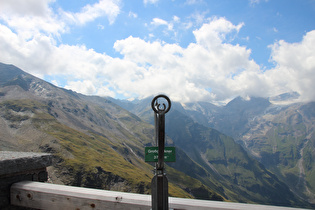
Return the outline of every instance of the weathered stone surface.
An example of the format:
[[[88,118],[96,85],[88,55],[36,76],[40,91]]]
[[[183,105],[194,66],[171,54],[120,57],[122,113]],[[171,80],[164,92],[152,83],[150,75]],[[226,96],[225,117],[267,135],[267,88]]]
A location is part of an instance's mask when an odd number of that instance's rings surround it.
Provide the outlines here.
[[[0,151],[0,209],[10,210],[14,209],[21,209],[10,205],[10,188],[12,184],[22,181],[37,181],[42,182],[47,181],[48,174],[47,173],[46,167],[52,165],[52,155],[45,153],[16,152],[6,151]]]
[[[1,151],[0,152],[0,176],[9,174],[18,173],[23,171],[27,171],[36,169],[45,168],[53,163],[52,162],[52,155],[47,153],[41,153],[23,152]]]

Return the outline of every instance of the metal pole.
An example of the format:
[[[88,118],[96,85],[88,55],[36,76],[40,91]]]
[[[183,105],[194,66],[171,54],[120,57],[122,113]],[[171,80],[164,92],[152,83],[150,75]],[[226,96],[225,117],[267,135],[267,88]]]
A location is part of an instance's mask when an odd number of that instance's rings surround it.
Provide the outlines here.
[[[155,176],[153,177],[151,185],[152,187],[152,210],[168,210],[168,180],[164,171],[164,159],[165,137],[165,114],[170,110],[171,104],[170,100],[167,96],[163,95],[157,95],[152,101],[151,106],[155,113],[155,118],[156,144],[158,147],[158,161],[156,164]],[[163,102],[163,106],[161,109],[161,104],[158,103],[158,98],[163,98],[169,103],[167,107]]]
[[[158,116],[159,134],[158,132],[158,159],[157,170],[163,170],[164,168],[164,157],[165,139],[165,114],[163,113]]]

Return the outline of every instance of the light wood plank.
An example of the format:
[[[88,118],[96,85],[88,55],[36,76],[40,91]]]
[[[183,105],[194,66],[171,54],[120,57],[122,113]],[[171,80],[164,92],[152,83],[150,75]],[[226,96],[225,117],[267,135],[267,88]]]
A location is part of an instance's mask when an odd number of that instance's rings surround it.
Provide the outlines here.
[[[14,205],[47,210],[67,210],[71,209],[76,210],[112,209],[137,210],[151,209],[151,195],[147,195],[94,189],[75,187],[38,182],[24,181],[12,185],[11,190],[11,203]],[[297,210],[297,208],[282,207],[262,205],[233,203],[229,202],[209,201],[193,199],[174,198],[170,196],[169,201],[170,209],[201,210],[242,210],[246,209],[257,210]]]

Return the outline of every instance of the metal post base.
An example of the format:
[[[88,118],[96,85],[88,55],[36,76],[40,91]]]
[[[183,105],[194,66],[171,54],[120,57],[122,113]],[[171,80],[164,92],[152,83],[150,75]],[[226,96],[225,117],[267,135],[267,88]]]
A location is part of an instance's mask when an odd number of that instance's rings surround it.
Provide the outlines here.
[[[152,210],[168,210],[168,180],[165,174],[158,174],[154,176],[151,183],[152,195]]]

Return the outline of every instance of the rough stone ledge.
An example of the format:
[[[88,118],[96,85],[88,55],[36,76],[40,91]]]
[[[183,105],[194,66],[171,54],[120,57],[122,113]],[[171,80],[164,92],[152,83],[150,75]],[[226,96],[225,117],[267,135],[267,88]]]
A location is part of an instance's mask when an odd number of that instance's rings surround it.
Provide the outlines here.
[[[38,169],[45,168],[51,165],[52,163],[52,155],[48,153],[43,153],[23,152],[1,151],[0,152],[0,176],[11,174],[19,173],[24,171],[28,171]]]

